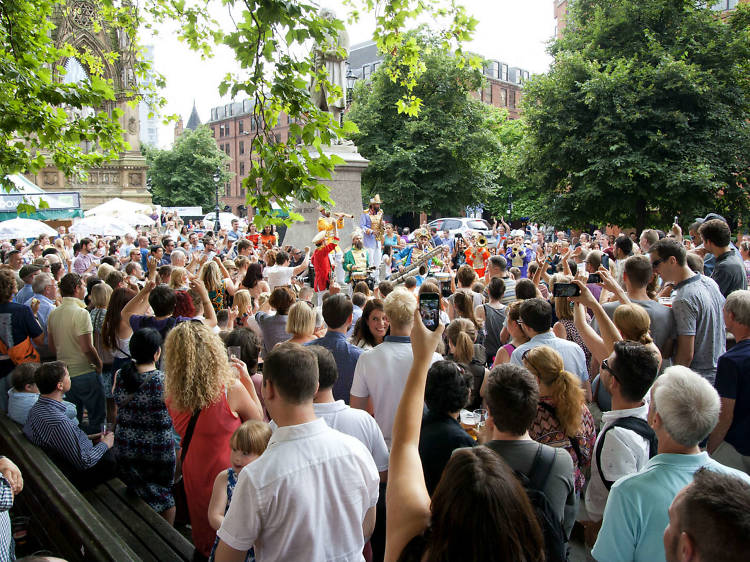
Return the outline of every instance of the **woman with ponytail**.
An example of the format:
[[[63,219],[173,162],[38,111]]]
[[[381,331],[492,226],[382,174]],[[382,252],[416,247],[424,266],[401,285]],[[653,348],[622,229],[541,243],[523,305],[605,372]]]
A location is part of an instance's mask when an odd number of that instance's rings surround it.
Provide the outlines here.
[[[485,376],[489,372],[484,365],[484,348],[479,345],[475,345],[477,330],[475,326],[470,320],[463,318],[456,318],[445,331],[448,344],[449,353],[446,355],[446,359],[452,360],[462,365],[467,372],[471,374],[471,392],[467,409],[473,410],[481,407],[482,399],[480,393],[480,389]]]
[[[529,431],[531,438],[541,443],[558,447],[564,447],[571,455],[574,465],[575,491],[579,494],[585,482],[585,473],[589,467],[596,436],[594,420],[584,401],[584,391],[577,377],[564,369],[563,360],[558,352],[547,346],[540,346],[528,350],[523,357],[524,366],[537,378],[539,385],[540,397],[537,415]]]

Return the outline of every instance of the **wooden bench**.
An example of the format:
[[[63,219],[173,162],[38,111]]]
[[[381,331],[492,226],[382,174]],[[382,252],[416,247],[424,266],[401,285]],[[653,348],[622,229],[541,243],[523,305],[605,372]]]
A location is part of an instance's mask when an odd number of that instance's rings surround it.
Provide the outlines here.
[[[22,472],[24,480],[24,491],[15,498],[16,503],[23,503],[32,517],[28,529],[58,555],[70,560],[157,561],[187,561],[192,559],[193,545],[137,496],[129,491],[120,479],[113,479],[81,494],[42,450],[29,442],[19,425],[0,413],[0,452],[17,464]]]

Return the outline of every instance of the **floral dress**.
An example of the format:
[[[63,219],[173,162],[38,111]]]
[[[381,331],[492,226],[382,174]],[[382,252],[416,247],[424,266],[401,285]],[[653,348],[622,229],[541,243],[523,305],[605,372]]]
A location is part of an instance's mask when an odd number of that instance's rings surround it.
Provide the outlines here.
[[[570,453],[574,466],[574,480],[576,493],[580,493],[586,481],[585,474],[589,468],[596,438],[596,431],[593,416],[585,405],[582,405],[582,424],[575,437],[567,437],[556,416],[555,409],[548,397],[540,397],[536,418],[528,432],[531,438],[540,443],[555,447],[563,447]]]
[[[209,299],[216,313],[225,307],[225,302],[227,294],[226,291],[226,280],[222,279],[221,284],[218,290],[214,290],[208,291]]]
[[[225,509],[225,515],[227,512],[231,502],[233,492],[237,482],[238,477],[231,467],[227,469],[227,501]],[[250,548],[246,554],[245,562],[255,562],[254,549]],[[213,562],[215,559],[215,554],[219,539],[217,536],[209,557],[209,562]]]
[[[114,446],[118,465],[118,475],[125,484],[156,511],[161,512],[175,505],[172,489],[176,459],[172,434],[172,421],[163,399],[164,375],[159,369],[139,374],[132,361],[120,370],[114,391],[114,397],[118,407]]]

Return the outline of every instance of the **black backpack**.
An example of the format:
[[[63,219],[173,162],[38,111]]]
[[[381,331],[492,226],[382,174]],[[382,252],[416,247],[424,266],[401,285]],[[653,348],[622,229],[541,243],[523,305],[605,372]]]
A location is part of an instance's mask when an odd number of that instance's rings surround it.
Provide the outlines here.
[[[546,558],[546,562],[563,562],[567,560],[567,537],[562,523],[557,516],[549,499],[543,491],[553,466],[555,458],[555,449],[539,444],[532,466],[528,475],[516,471],[517,476],[521,482],[534,509],[544,537]]]
[[[631,416],[618,418],[601,433],[595,450],[598,473],[607,490],[610,490],[615,481],[605,480],[601,466],[601,454],[605,437],[608,431],[614,427],[622,427],[638,434],[649,442],[649,458],[653,457],[657,454],[658,444],[657,438],[653,430],[646,421],[641,418]]]

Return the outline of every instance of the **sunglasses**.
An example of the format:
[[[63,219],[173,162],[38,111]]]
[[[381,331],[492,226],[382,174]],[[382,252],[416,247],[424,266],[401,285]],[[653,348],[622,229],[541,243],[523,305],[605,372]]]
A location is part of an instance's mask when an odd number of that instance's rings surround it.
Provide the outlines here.
[[[651,263],[653,269],[655,269],[661,264],[665,262],[667,260],[659,258],[652,262]]]
[[[620,380],[618,376],[615,372],[614,369],[613,371],[609,365],[608,360],[609,359],[605,359],[601,362],[601,366],[600,371],[605,370],[612,374],[613,377],[618,380],[618,383]]]

